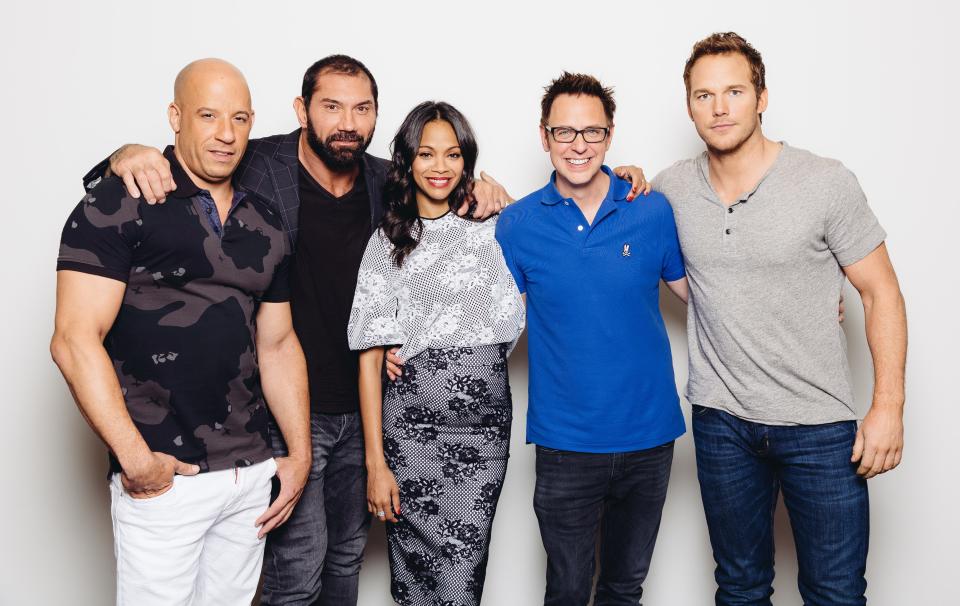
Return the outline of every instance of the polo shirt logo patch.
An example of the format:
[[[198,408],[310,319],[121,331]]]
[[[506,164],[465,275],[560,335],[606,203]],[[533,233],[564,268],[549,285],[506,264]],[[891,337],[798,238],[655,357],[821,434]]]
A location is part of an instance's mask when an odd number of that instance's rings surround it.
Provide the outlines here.
[[[630,257],[631,255],[630,248],[630,244],[628,243],[623,244],[622,255],[624,257]]]

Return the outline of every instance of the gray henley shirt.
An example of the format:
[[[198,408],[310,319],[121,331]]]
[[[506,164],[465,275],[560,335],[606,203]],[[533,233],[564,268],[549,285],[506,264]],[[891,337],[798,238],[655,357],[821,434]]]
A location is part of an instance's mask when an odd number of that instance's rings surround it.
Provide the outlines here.
[[[772,425],[816,424],[856,419],[845,335],[837,320],[839,298],[845,278],[842,268],[862,259],[882,243],[887,236],[871,210],[855,176],[838,161],[822,158],[784,143],[777,160],[753,190],[745,193],[727,208],[710,184],[706,153],[674,164],[654,178],[653,187],[667,196],[674,211],[691,291],[688,314],[689,376],[686,395],[690,403],[719,409],[744,419]]]

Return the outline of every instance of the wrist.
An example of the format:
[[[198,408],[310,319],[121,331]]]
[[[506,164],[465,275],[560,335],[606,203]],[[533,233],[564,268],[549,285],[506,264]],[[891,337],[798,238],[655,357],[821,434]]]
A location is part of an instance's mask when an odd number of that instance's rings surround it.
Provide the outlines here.
[[[873,400],[871,405],[871,409],[890,413],[902,413],[904,406],[905,398],[903,393],[897,394],[891,394],[874,394]]]
[[[148,467],[152,462],[154,453],[143,443],[142,447],[136,447],[124,452],[115,452],[115,455],[123,471],[128,475],[137,475],[138,472]]]
[[[368,472],[378,472],[388,468],[385,460],[382,456],[378,458],[367,458],[366,463],[366,467]]]
[[[305,464],[309,465],[312,459],[312,455],[309,449],[296,449],[294,450],[289,450],[286,458],[293,462]]]

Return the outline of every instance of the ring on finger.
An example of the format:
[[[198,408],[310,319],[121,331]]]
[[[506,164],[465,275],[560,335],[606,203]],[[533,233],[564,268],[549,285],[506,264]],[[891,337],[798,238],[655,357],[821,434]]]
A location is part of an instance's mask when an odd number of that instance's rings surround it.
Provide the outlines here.
[[[385,517],[385,512],[382,510],[381,510],[376,513],[377,517],[382,519],[383,518]]]

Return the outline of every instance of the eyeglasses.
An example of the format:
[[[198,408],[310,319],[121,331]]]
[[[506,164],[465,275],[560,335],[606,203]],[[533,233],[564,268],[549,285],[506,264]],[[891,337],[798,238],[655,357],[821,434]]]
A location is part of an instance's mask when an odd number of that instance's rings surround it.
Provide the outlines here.
[[[564,126],[554,127],[544,126],[545,130],[550,133],[554,140],[559,143],[572,143],[578,135],[582,135],[583,139],[586,143],[599,143],[604,141],[609,133],[610,129],[602,127],[590,127],[579,130]]]

